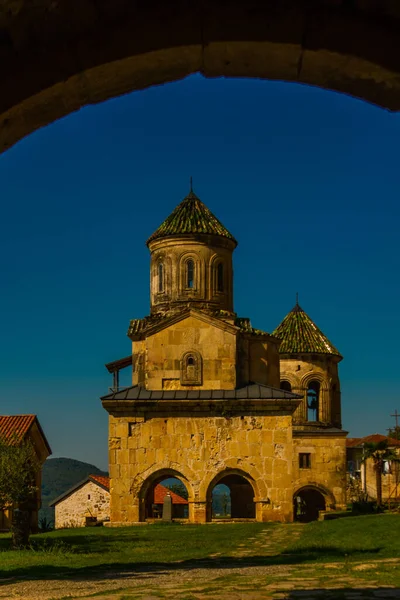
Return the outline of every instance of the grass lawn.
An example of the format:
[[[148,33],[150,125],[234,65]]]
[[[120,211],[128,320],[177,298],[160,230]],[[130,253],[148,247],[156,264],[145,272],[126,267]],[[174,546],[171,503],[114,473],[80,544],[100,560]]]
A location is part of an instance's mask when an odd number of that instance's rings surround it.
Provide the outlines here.
[[[400,514],[381,514],[374,515],[351,517],[329,521],[313,522],[305,526],[301,536],[295,543],[286,548],[285,552],[305,558],[307,562],[311,561],[319,563],[330,562],[334,560],[357,561],[400,557]]]
[[[54,567],[59,571],[63,569],[89,569],[108,568],[114,564],[114,568],[129,569],[133,565],[166,563],[204,559],[218,553],[229,558],[237,545],[268,527],[272,529],[280,525],[255,523],[210,525],[202,526],[194,525],[164,524],[145,525],[145,526],[109,528],[105,527],[66,529],[31,536],[32,549],[21,551],[10,551],[10,535],[0,534],[0,578],[34,567],[35,573],[50,574]]]
[[[322,578],[328,574],[327,564],[340,563],[342,571],[354,571],[355,562],[367,562],[400,557],[400,515],[382,514],[311,523],[306,525],[257,523],[195,525],[159,524],[126,528],[90,528],[62,530],[31,536],[32,549],[23,551],[10,551],[10,536],[0,534],[0,582],[12,577],[32,579],[97,577],[110,572],[143,572],[151,570],[186,568],[237,568],[253,566],[275,566],[290,567],[292,574],[319,573]],[[396,586],[400,581],[396,566],[382,563],[380,583],[391,583]],[[362,572],[363,577],[368,579],[368,572]],[[375,582],[377,576],[374,571],[373,576]]]

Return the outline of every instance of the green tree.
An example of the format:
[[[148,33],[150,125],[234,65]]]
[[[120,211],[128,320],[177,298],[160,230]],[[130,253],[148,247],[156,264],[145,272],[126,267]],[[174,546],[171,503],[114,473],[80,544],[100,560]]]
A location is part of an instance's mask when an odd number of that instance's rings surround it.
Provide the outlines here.
[[[364,454],[363,461],[370,459],[372,460],[376,478],[377,502],[379,508],[382,504],[382,478],[384,463],[388,461],[397,461],[400,459],[392,449],[388,447],[388,442],[384,440],[374,443],[365,443],[364,448]]]
[[[15,436],[7,439],[0,437],[0,510],[12,509],[12,521],[11,525],[12,537],[12,544],[15,549],[25,547],[29,544],[30,526],[32,510],[36,507],[36,501],[38,489],[36,483],[36,474],[40,467],[33,445],[29,440],[20,440]]]
[[[228,493],[224,492],[221,495],[220,499],[222,508],[223,515],[225,518],[228,514],[228,507],[230,498],[229,497]]]
[[[174,483],[164,486],[168,489],[186,500],[188,499],[188,493],[183,483]]]
[[[400,426],[394,427],[389,429],[388,432],[388,437],[392,438],[393,439],[400,440]]]

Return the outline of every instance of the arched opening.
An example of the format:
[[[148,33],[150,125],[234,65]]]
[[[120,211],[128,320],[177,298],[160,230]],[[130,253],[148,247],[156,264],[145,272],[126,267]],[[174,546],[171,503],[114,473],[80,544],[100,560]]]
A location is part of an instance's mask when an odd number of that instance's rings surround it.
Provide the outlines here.
[[[308,384],[307,395],[307,421],[312,422],[319,421],[320,415],[320,408],[319,404],[320,392],[320,382],[313,380]]]
[[[200,353],[196,351],[192,351],[184,354],[181,360],[181,385],[201,385],[202,381],[202,361]]]
[[[217,291],[219,292],[223,292],[224,290],[224,271],[223,264],[219,263],[217,267]]]
[[[293,504],[294,520],[302,522],[308,522],[319,519],[319,511],[322,511],[326,509],[326,503],[324,495],[317,489],[313,487],[305,487],[298,491],[294,496]]]
[[[144,511],[143,520],[160,520],[167,517],[164,508],[171,502],[171,519],[175,520],[188,519],[189,515],[188,492],[187,488],[181,479],[174,477],[170,477],[163,475],[156,478],[148,485],[144,495]],[[165,498],[170,497],[170,500]]]
[[[186,286],[189,290],[194,288],[194,261],[191,259],[187,261],[186,266]]]
[[[208,513],[208,520],[219,519],[255,519],[256,513],[254,499],[254,489],[250,482],[243,476],[236,473],[231,473],[223,476],[211,484],[207,495]]]
[[[284,380],[280,382],[280,389],[281,389],[285,391],[291,392],[292,391],[292,387],[289,381]]]

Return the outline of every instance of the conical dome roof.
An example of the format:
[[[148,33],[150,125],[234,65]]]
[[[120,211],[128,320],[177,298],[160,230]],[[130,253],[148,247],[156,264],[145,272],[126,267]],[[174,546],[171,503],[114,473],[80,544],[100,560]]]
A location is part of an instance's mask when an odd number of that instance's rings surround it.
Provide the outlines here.
[[[147,245],[155,239],[184,234],[208,234],[215,235],[227,238],[231,240],[237,245],[237,241],[215,216],[196,195],[193,191],[191,191],[152,235],[147,239]]]
[[[338,351],[300,306],[297,302],[295,306],[288,314],[281,323],[275,330],[272,335],[282,340],[279,350],[280,354],[314,353],[335,355],[341,357]]]

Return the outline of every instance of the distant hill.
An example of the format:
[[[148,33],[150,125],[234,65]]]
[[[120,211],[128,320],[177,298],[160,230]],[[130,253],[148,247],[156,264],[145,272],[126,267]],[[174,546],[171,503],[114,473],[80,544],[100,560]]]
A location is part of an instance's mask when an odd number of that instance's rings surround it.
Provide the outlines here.
[[[54,509],[48,507],[49,503],[75,485],[86,478],[90,474],[108,475],[109,474],[88,463],[68,458],[50,458],[45,461],[42,471],[42,508],[40,512],[39,518],[45,517],[49,520],[54,521]]]

